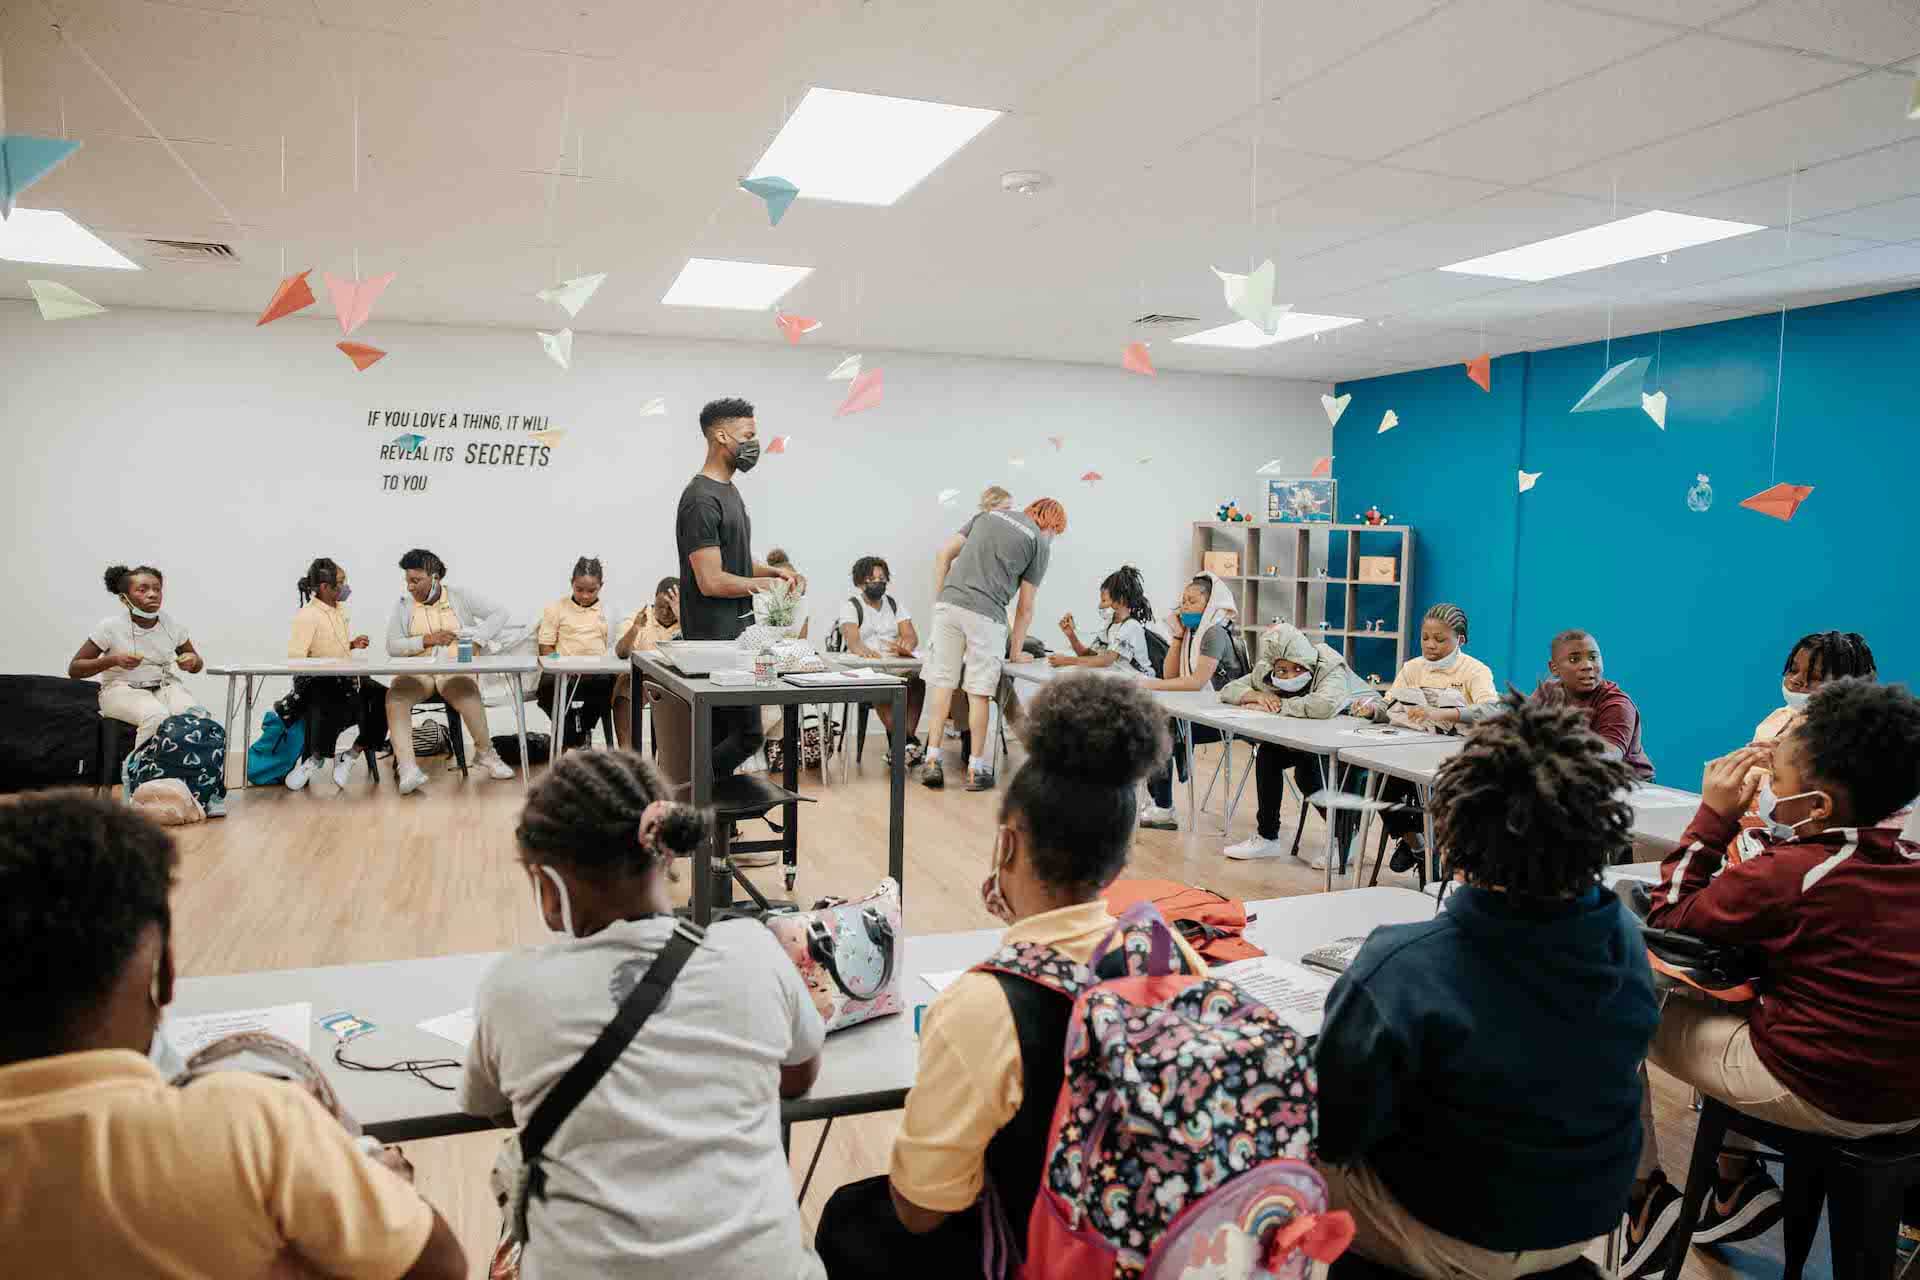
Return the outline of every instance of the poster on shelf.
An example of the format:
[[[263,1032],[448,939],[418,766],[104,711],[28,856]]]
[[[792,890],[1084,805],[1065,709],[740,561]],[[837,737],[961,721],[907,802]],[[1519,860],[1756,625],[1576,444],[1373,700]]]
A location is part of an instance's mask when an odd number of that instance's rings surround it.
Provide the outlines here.
[[[1336,481],[1331,478],[1286,478],[1266,477],[1265,481],[1266,491],[1266,520],[1270,523],[1331,523],[1336,509]]]

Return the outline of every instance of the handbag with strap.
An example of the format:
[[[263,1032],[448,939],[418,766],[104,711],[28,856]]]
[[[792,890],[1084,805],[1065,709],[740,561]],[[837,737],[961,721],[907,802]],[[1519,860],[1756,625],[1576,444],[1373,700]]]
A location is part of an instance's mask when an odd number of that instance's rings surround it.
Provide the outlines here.
[[[666,944],[595,1041],[546,1094],[518,1134],[504,1142],[492,1169],[491,1186],[503,1214],[502,1233],[489,1274],[492,1280],[511,1280],[518,1275],[521,1250],[529,1237],[527,1218],[529,1200],[545,1196],[545,1176],[540,1162],[542,1151],[554,1134],[630,1044],[651,1015],[658,1009],[672,983],[705,937],[704,929],[686,920],[678,920]]]

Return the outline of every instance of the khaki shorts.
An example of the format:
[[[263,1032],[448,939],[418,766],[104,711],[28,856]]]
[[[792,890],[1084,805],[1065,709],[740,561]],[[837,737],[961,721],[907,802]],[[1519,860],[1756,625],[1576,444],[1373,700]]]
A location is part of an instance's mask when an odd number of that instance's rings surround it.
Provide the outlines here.
[[[1370,1167],[1362,1163],[1347,1167],[1319,1166],[1328,1187],[1330,1208],[1348,1210],[1355,1219],[1356,1234],[1352,1247],[1357,1254],[1407,1274],[1432,1280],[1507,1280],[1553,1270],[1583,1255],[1587,1241],[1551,1249],[1498,1252],[1457,1239],[1417,1219],[1403,1206]]]
[[[938,603],[933,606],[933,626],[922,676],[929,688],[963,688],[970,696],[991,697],[997,692],[1005,659],[1008,636],[1008,626],[961,607]]]

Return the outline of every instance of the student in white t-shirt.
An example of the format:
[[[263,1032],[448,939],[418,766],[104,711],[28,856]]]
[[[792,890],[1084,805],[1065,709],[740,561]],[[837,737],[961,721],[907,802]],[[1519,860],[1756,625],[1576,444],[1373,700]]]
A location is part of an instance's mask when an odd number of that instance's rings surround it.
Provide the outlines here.
[[[863,657],[912,657],[919,648],[919,636],[908,611],[900,606],[890,593],[891,573],[889,563],[877,556],[864,556],[854,563],[850,577],[858,595],[846,598],[837,615],[833,649]],[[908,679],[908,725],[918,727],[926,686],[917,672]],[[909,742],[907,764],[910,769],[921,761],[921,746],[916,740]],[[891,710],[885,703],[874,706],[884,727],[891,733]]]
[[[76,680],[101,675],[100,715],[137,725],[141,742],[169,715],[181,714],[199,704],[178,677],[180,672],[195,673],[205,668],[184,627],[162,611],[163,572],[147,564],[134,568],[116,564],[105,570],[104,585],[123,607],[100,621],[70,661],[67,674]]]
[[[1048,658],[1053,667],[1083,666],[1101,668],[1117,665],[1136,674],[1157,679],[1160,666],[1153,661],[1147,642],[1147,627],[1154,625],[1151,607],[1146,595],[1143,578],[1134,566],[1123,566],[1101,582],[1099,597],[1101,627],[1090,645],[1081,642],[1074,617],[1068,613],[1059,623],[1074,651],[1072,655],[1055,654]]]
[[[795,966],[762,923],[741,919],[714,924],[637,1036],[560,1126],[544,1150],[545,1193],[530,1201],[522,1273],[526,1280],[681,1280],[825,1280],[819,1261],[805,1244],[780,1133],[780,1099],[805,1093],[817,1075],[825,1027]],[[675,930],[667,868],[702,840],[711,815],[668,800],[670,789],[651,762],[632,752],[581,749],[559,758],[530,793],[516,833],[522,862],[553,941],[506,956],[481,983],[458,1101],[467,1113],[525,1124],[547,1092],[596,1040]]]

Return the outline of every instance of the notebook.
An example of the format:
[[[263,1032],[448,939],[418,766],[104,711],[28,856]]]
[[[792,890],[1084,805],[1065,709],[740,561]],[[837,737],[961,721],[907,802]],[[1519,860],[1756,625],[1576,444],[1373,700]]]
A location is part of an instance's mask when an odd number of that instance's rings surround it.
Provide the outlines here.
[[[1334,942],[1308,952],[1301,956],[1301,964],[1337,975],[1345,971],[1366,941],[1365,936],[1354,936],[1339,939]]]

